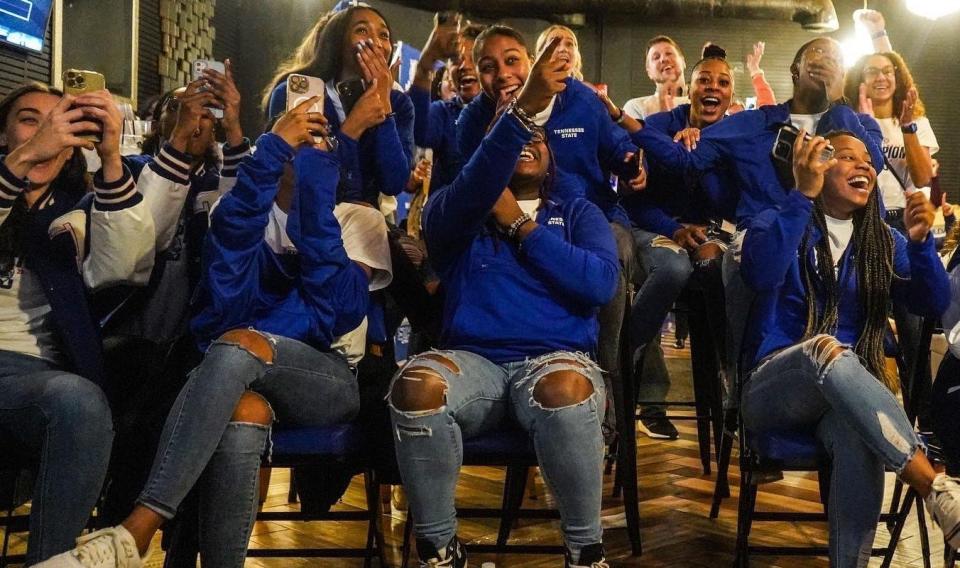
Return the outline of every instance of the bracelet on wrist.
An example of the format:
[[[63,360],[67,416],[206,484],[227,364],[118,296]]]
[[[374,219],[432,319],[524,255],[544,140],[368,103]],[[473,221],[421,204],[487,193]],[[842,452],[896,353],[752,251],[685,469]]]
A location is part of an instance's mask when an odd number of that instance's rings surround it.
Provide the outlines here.
[[[531,126],[535,124],[535,117],[531,115],[519,105],[518,99],[515,96],[512,100],[512,108],[515,114],[523,121]]]
[[[905,124],[901,124],[900,127],[902,134],[916,134],[918,130],[918,126],[916,122],[913,122]]]
[[[880,38],[888,36],[888,32],[884,29],[877,32],[872,33],[871,36],[872,39],[880,39]]]
[[[516,219],[512,222],[506,232],[509,239],[515,239],[517,234],[522,226],[528,222],[533,221],[529,214],[523,213]]]
[[[618,110],[619,112],[616,118],[614,118],[614,122],[619,125],[620,124],[622,124],[626,117],[625,112],[623,108],[619,108]]]
[[[517,99],[513,98],[508,104],[504,113],[513,116],[521,125],[525,130],[532,134],[533,133],[534,123],[522,109],[520,109],[517,103]]]

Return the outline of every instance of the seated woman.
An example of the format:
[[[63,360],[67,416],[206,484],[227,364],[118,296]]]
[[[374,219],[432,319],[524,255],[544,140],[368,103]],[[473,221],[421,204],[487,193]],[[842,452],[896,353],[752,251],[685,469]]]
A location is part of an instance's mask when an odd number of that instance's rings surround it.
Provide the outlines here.
[[[708,313],[718,337],[722,337],[724,303],[719,275],[719,261],[727,247],[722,230],[708,231],[708,227],[722,228],[725,222],[732,229],[738,195],[723,169],[696,175],[679,176],[653,156],[647,156],[648,172],[647,189],[624,196],[623,203],[631,219],[639,266],[645,274],[634,301],[631,314],[631,349],[635,351],[658,338],[664,319],[690,278],[695,265],[704,267],[700,274],[705,290],[713,293],[708,305]],[[690,91],[690,103],[647,117],[645,127],[694,145],[700,131],[720,121],[730,106],[734,90],[734,76],[723,49],[710,43],[704,50],[704,58],[693,67]],[[664,406],[648,405],[641,410],[640,429],[652,438],[677,439],[678,431],[666,417]],[[640,383],[639,397],[644,400],[664,400],[670,388],[669,374],[646,373]]]
[[[457,537],[454,501],[463,439],[503,427],[505,421],[514,420],[532,436],[542,472],[558,501],[567,548],[566,566],[605,566],[600,521],[603,445],[601,425],[605,389],[600,369],[586,354],[597,351],[597,310],[613,296],[618,277],[616,246],[606,218],[596,206],[583,199],[559,200],[549,193],[556,169],[543,129],[536,127],[516,105],[539,113],[565,84],[566,66],[551,70],[539,67],[550,60],[549,54],[538,62],[518,99],[509,105],[453,184],[434,193],[424,213],[424,230],[429,251],[447,290],[444,312],[443,349],[414,357],[395,377],[388,396],[395,433],[396,452],[413,517],[421,566],[464,566],[467,560]]]
[[[0,102],[0,121],[7,146],[0,161],[0,444],[4,456],[23,455],[38,466],[29,524],[28,566],[69,549],[87,522],[101,490],[108,465],[113,435],[111,413],[104,391],[103,361],[98,327],[88,293],[122,282],[144,284],[150,276],[154,255],[154,223],[120,155],[121,116],[108,91],[100,91],[75,98],[37,82],[17,87]],[[93,178],[93,195],[88,194],[85,162],[79,148],[96,149],[104,166]],[[100,143],[80,136],[95,132],[100,136]]]
[[[772,432],[808,432],[816,436],[833,463],[829,505],[831,566],[866,566],[882,504],[885,467],[920,493],[951,544],[960,544],[960,483],[934,471],[900,403],[893,395],[900,385],[885,369],[883,348],[889,301],[902,302],[919,315],[938,317],[948,303],[948,281],[929,232],[934,216],[932,206],[921,192],[909,195],[904,217],[907,237],[891,229],[881,218],[875,168],[864,142],[842,130],[795,146],[792,169],[796,187],[780,206],[764,210],[750,220],[743,244],[741,273],[747,285],[756,291],[744,356],[752,370],[744,376],[741,398],[743,422],[749,437]],[[825,163],[819,156],[828,143],[836,149],[835,157]]]
[[[358,204],[340,223],[334,213],[339,163],[325,143],[315,143],[314,132],[327,132],[322,114],[305,112],[316,99],[310,99],[280,118],[269,132],[258,140],[256,153],[239,166],[236,184],[215,207],[205,244],[199,315],[192,320],[192,330],[206,356],[193,371],[167,419],[151,474],[134,510],[120,525],[82,537],[74,550],[54,558],[48,566],[138,566],[156,530],[175,513],[195,483],[200,494],[200,561],[207,566],[242,566],[257,504],[258,471],[274,418],[289,426],[329,425],[352,419],[359,406],[357,382],[345,356],[333,347],[340,336],[359,327],[368,305],[368,283],[376,281],[375,262],[364,257],[352,259],[344,244],[349,233],[379,234],[385,251],[385,225],[381,213]]]

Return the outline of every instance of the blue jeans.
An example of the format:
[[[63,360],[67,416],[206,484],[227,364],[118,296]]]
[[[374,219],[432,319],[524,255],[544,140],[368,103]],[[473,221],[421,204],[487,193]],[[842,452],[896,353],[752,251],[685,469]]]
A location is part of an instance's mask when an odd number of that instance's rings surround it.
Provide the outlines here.
[[[101,490],[107,471],[114,432],[110,408],[102,390],[88,379],[62,370],[42,359],[7,351],[0,351],[0,451],[8,460],[11,452],[39,465],[33,491],[26,564],[31,565],[74,547],[76,538],[84,528]]]
[[[467,351],[438,351],[431,354],[441,355],[454,364],[455,371],[424,354],[410,361],[405,368],[426,367],[435,371],[443,378],[446,388],[444,406],[434,410],[400,411],[390,402],[398,463],[415,523],[415,535],[430,542],[439,549],[455,537],[457,526],[454,496],[459,470],[462,464],[463,440],[502,428],[509,416],[531,435],[543,477],[557,500],[567,547],[576,555],[582,547],[602,541],[600,521],[604,445],[601,430],[604,385],[599,367],[582,354],[556,352],[532,359],[499,365]],[[546,408],[533,397],[534,387],[545,375],[562,370],[574,370],[589,379],[595,391],[582,403],[556,408]],[[391,386],[391,395],[400,376],[402,369]]]
[[[148,481],[138,501],[167,519],[171,519],[192,487],[197,483],[200,496],[200,551],[202,565],[216,567],[238,567],[243,565],[257,506],[259,467],[268,442],[270,425],[231,421],[234,410],[245,390],[251,390],[261,395],[270,403],[276,422],[284,426],[319,426],[339,423],[353,418],[359,409],[358,385],[345,360],[337,354],[322,352],[293,339],[253,331],[267,339],[272,349],[272,363],[267,363],[242,347],[222,338],[212,343],[200,365],[193,370],[169,413]]]
[[[631,312],[630,326],[631,346],[633,350],[648,344],[657,338],[667,314],[685,286],[693,271],[687,251],[678,244],[661,235],[639,229],[633,229],[638,261],[645,277],[636,294]],[[637,395],[639,400],[665,400],[670,388],[670,377],[666,371],[646,374],[639,383]],[[641,412],[643,417],[663,416],[665,412],[664,406],[645,406]]]
[[[819,336],[778,352],[760,364],[747,376],[742,395],[742,413],[745,429],[752,431],[812,432],[822,444],[832,462],[828,509],[831,567],[859,567],[867,565],[882,505],[885,467],[899,473],[914,455],[920,443],[900,404],[887,387],[869,373],[852,350],[846,348],[832,360],[814,347]]]

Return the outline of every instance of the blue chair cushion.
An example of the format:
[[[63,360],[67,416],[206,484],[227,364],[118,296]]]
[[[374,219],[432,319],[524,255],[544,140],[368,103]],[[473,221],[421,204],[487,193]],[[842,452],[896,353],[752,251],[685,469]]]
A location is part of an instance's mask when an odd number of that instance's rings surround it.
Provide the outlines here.
[[[319,456],[342,456],[364,452],[364,441],[362,431],[356,423],[347,423],[327,426],[317,426],[274,429],[272,433],[272,439],[273,445],[272,452],[274,456],[300,455]]]
[[[800,432],[778,431],[756,432],[746,431],[746,444],[763,459],[782,462],[786,464],[815,462],[825,457],[824,449],[811,432]]]
[[[520,458],[529,457],[535,461],[535,452],[530,434],[519,428],[513,428],[494,432],[487,432],[464,441],[463,453],[465,462],[477,462],[485,459],[508,458]]]

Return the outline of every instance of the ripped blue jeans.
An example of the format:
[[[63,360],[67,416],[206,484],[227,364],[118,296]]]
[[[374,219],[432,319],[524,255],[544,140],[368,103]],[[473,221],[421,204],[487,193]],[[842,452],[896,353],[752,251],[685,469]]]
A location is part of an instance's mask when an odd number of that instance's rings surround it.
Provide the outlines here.
[[[297,340],[250,329],[229,332],[211,344],[201,363],[191,373],[168,415],[150,475],[138,502],[167,519],[173,518],[188,492],[197,484],[200,501],[200,555],[203,566],[242,568],[257,507],[258,491],[258,474],[262,456],[268,445],[270,425],[233,421],[233,411],[246,390],[254,391],[268,402],[277,422],[286,427],[330,425],[352,419],[360,408],[357,382],[345,359],[337,353],[323,352]],[[238,332],[246,337],[231,337]]]
[[[899,474],[920,447],[920,443],[901,405],[887,387],[867,371],[856,354],[829,336],[821,335],[780,351],[757,366],[745,379],[741,400],[744,425],[749,432],[811,432],[821,442],[832,462],[828,511],[830,536],[829,541],[831,567],[859,567],[867,565],[882,505],[885,467]]]
[[[463,441],[482,433],[505,429],[507,420],[514,420],[532,436],[542,474],[557,502],[567,547],[576,555],[582,547],[602,541],[601,512],[603,442],[601,427],[605,386],[599,367],[583,354],[558,352],[526,360],[500,365],[467,351],[435,351],[422,354],[410,361],[394,378],[388,398],[396,443],[396,455],[413,516],[415,536],[430,542],[439,549],[455,537],[457,526],[454,495],[462,460]],[[419,381],[417,369],[426,369],[443,378],[445,402],[440,408],[415,411],[400,411],[393,403],[399,381]],[[559,371],[573,371],[588,379],[594,390],[586,399],[565,406],[551,407],[534,398],[534,388],[544,377]]]

